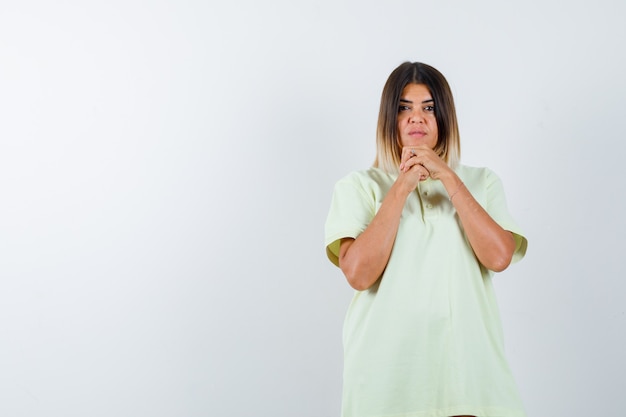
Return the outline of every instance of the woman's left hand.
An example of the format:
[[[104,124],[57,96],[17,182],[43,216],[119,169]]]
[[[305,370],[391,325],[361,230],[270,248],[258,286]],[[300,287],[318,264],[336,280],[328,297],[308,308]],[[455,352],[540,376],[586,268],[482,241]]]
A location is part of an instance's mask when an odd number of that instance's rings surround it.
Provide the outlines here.
[[[460,220],[471,247],[479,261],[488,269],[498,272],[507,268],[511,261],[516,247],[516,243],[512,233],[498,225],[475,199],[454,171],[431,149],[425,146],[403,147],[400,169],[405,171],[418,164],[423,166],[428,172],[430,178],[441,181],[446,190]]]

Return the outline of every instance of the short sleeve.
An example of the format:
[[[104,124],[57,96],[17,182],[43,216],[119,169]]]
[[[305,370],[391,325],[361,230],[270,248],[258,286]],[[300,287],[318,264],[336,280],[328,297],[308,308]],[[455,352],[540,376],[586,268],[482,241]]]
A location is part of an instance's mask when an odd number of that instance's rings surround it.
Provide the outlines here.
[[[504,229],[513,233],[516,244],[514,255],[513,253],[512,264],[524,258],[527,248],[527,240],[522,231],[510,214],[507,205],[503,186],[501,180],[493,171],[486,170],[486,191],[487,199],[485,209],[494,220]]]
[[[337,266],[339,266],[338,261],[340,242],[341,238],[356,238],[365,230],[375,215],[375,198],[366,189],[363,184],[354,173],[337,182],[335,186],[325,226],[325,237],[326,253],[330,261]]]

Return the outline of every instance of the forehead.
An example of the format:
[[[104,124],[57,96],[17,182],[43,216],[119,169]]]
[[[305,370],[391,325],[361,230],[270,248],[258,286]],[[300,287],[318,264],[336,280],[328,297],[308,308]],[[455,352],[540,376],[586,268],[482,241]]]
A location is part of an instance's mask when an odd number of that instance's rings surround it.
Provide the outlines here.
[[[410,97],[417,98],[421,98],[422,100],[428,98],[428,99],[432,98],[429,90],[427,86],[423,84],[410,83],[405,86],[401,94],[401,98],[405,98],[409,99]]]

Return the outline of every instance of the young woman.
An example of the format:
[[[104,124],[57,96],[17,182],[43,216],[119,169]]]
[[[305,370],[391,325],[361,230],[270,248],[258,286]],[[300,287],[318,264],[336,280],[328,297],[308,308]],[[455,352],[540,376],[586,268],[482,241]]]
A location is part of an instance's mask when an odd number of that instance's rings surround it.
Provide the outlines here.
[[[328,258],[342,270],[349,283],[356,291],[344,323],[344,368],[343,417],[448,417],[452,416],[513,417],[525,416],[511,373],[505,359],[500,321],[491,280],[494,272],[502,271],[525,255],[527,241],[507,210],[503,189],[499,178],[490,170],[459,165],[460,142],[453,98],[448,83],[440,72],[426,64],[405,62],[392,72],[383,89],[378,123],[376,160],[372,168],[350,174],[336,184],[326,224],[325,242]]]

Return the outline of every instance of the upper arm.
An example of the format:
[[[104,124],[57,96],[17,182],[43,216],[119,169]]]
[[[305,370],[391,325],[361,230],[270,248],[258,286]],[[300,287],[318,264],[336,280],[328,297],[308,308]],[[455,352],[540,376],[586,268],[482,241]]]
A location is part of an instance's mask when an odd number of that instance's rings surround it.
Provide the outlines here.
[[[362,185],[357,181],[355,176],[350,176],[339,181],[335,186],[331,203],[325,225],[325,235],[326,253],[330,261],[338,267],[341,255],[341,247],[345,239],[351,239],[355,238],[363,232],[371,221],[375,214],[374,198],[368,197],[368,195],[364,190]]]
[[[499,224],[503,229],[510,233],[513,241],[513,251],[511,259],[511,263],[515,263],[524,257],[527,247],[527,240],[523,232],[511,215],[509,211],[502,182],[498,176],[492,171],[488,170],[486,173],[486,186],[484,199],[481,203],[485,209],[495,222]]]

